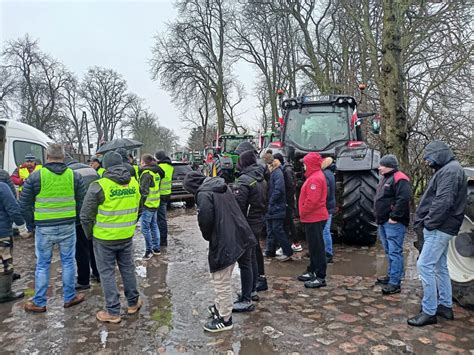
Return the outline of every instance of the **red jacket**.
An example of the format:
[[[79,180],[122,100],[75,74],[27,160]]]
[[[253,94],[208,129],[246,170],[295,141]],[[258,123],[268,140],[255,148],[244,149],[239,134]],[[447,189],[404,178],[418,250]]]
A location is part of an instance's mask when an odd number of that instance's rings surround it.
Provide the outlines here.
[[[306,173],[305,171],[306,180],[302,186],[298,203],[300,219],[301,223],[313,223],[327,220],[329,216],[326,206],[327,190],[327,186],[325,177],[321,169],[321,164],[323,160],[319,154],[312,152],[304,157],[304,162],[306,166]]]
[[[20,186],[22,186],[24,182],[24,179],[21,178],[19,172],[20,169],[25,168],[26,168],[25,164],[23,164],[19,166],[21,167],[15,169],[11,176],[11,179],[15,185]],[[29,168],[28,169],[28,170],[30,174],[35,170],[36,164],[33,167]]]

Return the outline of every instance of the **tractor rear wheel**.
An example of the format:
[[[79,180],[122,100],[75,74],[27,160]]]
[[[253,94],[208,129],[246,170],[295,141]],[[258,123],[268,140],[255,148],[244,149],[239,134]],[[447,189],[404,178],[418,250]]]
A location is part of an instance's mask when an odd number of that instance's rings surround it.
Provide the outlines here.
[[[376,242],[377,236],[377,227],[373,213],[373,206],[375,194],[379,179],[377,171],[372,170],[362,171],[344,172],[343,179],[342,228],[342,241],[347,244],[366,245],[372,245]]]

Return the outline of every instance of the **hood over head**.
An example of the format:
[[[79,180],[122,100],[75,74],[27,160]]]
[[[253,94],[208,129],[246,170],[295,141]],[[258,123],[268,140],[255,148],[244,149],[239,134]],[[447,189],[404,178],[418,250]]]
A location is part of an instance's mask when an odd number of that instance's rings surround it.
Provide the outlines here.
[[[123,161],[122,156],[116,152],[107,152],[104,156],[102,161],[102,165],[104,169],[108,169],[114,166],[118,165],[122,165]]]
[[[240,155],[245,152],[248,151],[254,151],[255,153],[255,148],[250,142],[246,141],[242,142],[237,146],[237,147],[234,152],[235,154]]]
[[[121,157],[123,162],[128,162],[128,154],[126,149],[124,148],[119,148],[114,151],[119,154]]]
[[[238,171],[242,171],[248,167],[256,163],[256,157],[254,152],[249,150],[244,152],[239,156],[239,157],[237,165],[237,169]]]
[[[315,152],[310,152],[312,153],[307,154],[303,159],[306,169],[305,176],[308,177],[314,173],[315,172],[321,170],[321,167],[323,160],[320,154]]]
[[[110,167],[104,172],[103,177],[108,178],[117,183],[123,185],[128,184],[131,180],[131,176],[129,172],[124,165],[115,165]]]
[[[452,160],[454,159],[454,155],[452,151],[449,146],[445,143],[438,140],[434,140],[426,146],[423,158],[428,161],[429,165],[434,168],[438,168],[442,167]]]
[[[198,189],[197,192],[211,191],[213,192],[222,193],[226,192],[228,187],[223,178],[217,177],[207,177],[202,184]]]
[[[189,192],[195,195],[200,186],[201,186],[206,178],[205,176],[198,172],[194,171],[187,173],[186,175],[183,182],[183,187]]]

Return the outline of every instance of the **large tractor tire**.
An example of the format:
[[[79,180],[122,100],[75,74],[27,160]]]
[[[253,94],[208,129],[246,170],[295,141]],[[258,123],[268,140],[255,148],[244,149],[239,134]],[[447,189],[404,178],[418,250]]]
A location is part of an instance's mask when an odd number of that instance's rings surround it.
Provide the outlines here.
[[[377,236],[377,227],[373,213],[373,206],[375,194],[379,179],[377,172],[374,170],[362,171],[344,172],[343,179],[342,224],[342,242],[354,245],[372,245],[376,242]]]
[[[463,223],[459,233],[451,240],[448,251],[447,259],[449,272],[451,280],[453,297],[460,305],[465,307],[474,308],[474,257],[472,250],[474,243],[474,186],[470,184],[467,206]]]

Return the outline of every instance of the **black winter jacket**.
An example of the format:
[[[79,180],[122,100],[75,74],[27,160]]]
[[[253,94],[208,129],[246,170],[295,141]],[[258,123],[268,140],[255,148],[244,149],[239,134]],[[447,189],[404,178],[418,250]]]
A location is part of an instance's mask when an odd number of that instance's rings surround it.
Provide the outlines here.
[[[4,182],[0,182],[0,239],[5,237],[9,237],[13,235],[12,225],[14,222],[17,226],[21,226],[25,224],[25,221],[22,215],[21,210],[17,202],[15,197],[11,191],[10,187]]]
[[[267,197],[267,183],[264,179],[262,165],[254,164],[243,170],[233,186],[233,190],[235,198],[242,212],[251,226],[256,225],[263,225],[266,207]]]
[[[164,171],[155,163],[153,164],[143,167],[140,172],[140,192],[141,196],[140,207],[142,210],[143,208],[152,211],[156,211],[156,208],[149,208],[144,205],[146,199],[149,194],[150,187],[154,187],[155,185],[153,177],[146,171],[151,171],[159,175],[162,180],[165,175]],[[164,202],[163,200],[159,203]]]
[[[377,225],[381,225],[385,223],[390,219],[408,226],[410,219],[410,202],[412,195],[410,180],[405,174],[395,169],[390,172],[382,176],[376,191],[376,194],[374,200],[374,212]]]
[[[40,193],[41,187],[41,179],[40,170],[38,170],[29,175],[29,177],[25,180],[21,194],[19,203],[26,221],[27,225],[33,225],[36,223],[37,226],[52,226],[63,225],[75,222],[75,218],[65,218],[34,222],[34,207],[36,196]],[[83,180],[81,176],[77,171],[73,171],[74,175],[74,185],[76,206],[77,216],[81,209],[85,193],[85,190]],[[64,163],[59,163],[55,162],[53,163],[46,163],[43,167],[58,175],[62,174],[66,171],[67,167]]]
[[[294,210],[296,206],[295,205],[295,197],[296,189],[295,174],[293,168],[293,166],[289,163],[285,163],[282,168],[285,182],[286,202],[287,206],[292,209]]]
[[[269,201],[268,206],[266,217],[267,220],[272,219],[284,219],[286,215],[286,196],[285,181],[282,168],[280,163],[276,158],[272,165],[271,172],[268,197]]]
[[[439,230],[450,235],[457,235],[463,221],[467,198],[467,181],[465,173],[459,162],[455,160],[453,153],[445,143],[438,141],[433,141],[425,148],[425,157],[434,162],[435,173],[430,180],[417,208],[414,225],[415,228],[425,228],[430,231],[435,230]]]
[[[206,178],[200,187],[196,190],[196,186],[192,186],[189,181],[185,180],[185,188],[192,193],[195,192],[196,201],[198,209],[198,222],[203,238],[209,241],[209,249],[208,260],[211,273],[224,269],[237,261],[247,249],[256,246],[256,239],[240,208],[231,191],[225,183],[224,179],[217,177]]]
[[[15,186],[12,181],[10,175],[6,170],[0,169],[0,182],[3,182],[7,184],[15,197],[17,196]]]
[[[335,183],[335,179],[334,172],[330,169],[332,168],[327,168],[323,170],[323,172],[326,179],[327,187],[326,209],[327,208],[329,214],[333,215],[336,211],[336,206]]]
[[[90,240],[93,236],[93,227],[95,223],[98,212],[98,208],[105,200],[104,193],[99,183],[96,181],[91,183],[84,199],[84,203],[80,212],[80,218],[83,229],[86,236]],[[130,174],[125,166],[121,165],[117,165],[108,169],[104,172],[103,177],[108,178],[117,183],[123,185],[130,183],[131,178]],[[129,239],[117,240],[108,240],[94,239],[94,242],[105,244],[121,244],[129,241]]]

